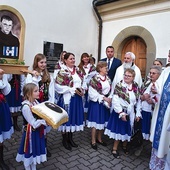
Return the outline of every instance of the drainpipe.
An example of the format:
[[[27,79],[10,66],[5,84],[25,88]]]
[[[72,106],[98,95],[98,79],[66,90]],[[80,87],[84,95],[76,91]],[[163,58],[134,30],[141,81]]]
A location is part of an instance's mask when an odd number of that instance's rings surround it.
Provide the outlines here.
[[[98,39],[99,37],[98,44],[98,60],[97,58],[98,62],[100,60],[101,52],[101,47],[102,33],[102,22],[103,22],[101,17],[96,6],[96,2],[97,4],[98,0],[93,0],[93,8],[98,18],[99,22],[99,35]]]
[[[93,0],[93,7],[96,14],[98,18],[99,22],[99,33],[98,48],[98,62],[100,60],[101,54],[101,49],[102,35],[102,24],[103,22],[101,17],[98,11],[97,6],[103,5],[114,2],[119,1],[121,0]]]

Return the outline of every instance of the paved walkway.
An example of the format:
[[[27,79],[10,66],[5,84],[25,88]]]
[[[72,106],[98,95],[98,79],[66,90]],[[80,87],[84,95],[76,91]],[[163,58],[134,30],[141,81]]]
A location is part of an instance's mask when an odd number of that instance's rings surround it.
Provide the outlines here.
[[[149,142],[144,141],[144,148],[140,156],[141,157],[136,157],[133,150],[131,150],[130,154],[127,156],[124,154],[121,148],[119,149],[121,154],[120,159],[116,159],[111,155],[111,151],[113,143],[113,140],[108,138],[107,135],[103,137],[104,141],[107,141],[108,146],[104,147],[98,144],[98,150],[96,151],[91,148],[90,143],[90,134],[91,136],[90,130],[86,127],[83,132],[76,132],[74,135],[75,142],[80,145],[78,148],[74,148],[70,151],[66,150],[62,145],[62,140],[61,133],[56,130],[52,129],[48,135],[48,148],[52,154],[52,157],[48,158],[48,161],[37,166],[37,170],[149,170],[148,166],[150,157],[151,145]],[[15,132],[10,140],[4,142],[5,147],[4,152],[4,159],[6,163],[10,166],[10,170],[23,170],[24,168],[23,164],[15,161],[16,154],[18,149],[21,137],[21,132]],[[19,122],[20,128],[22,125],[21,116],[20,117]]]

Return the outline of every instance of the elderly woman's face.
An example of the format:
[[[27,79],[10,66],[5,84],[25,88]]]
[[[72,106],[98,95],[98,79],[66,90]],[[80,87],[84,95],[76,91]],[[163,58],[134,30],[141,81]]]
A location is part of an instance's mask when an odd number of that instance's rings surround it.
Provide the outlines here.
[[[101,67],[99,73],[104,76],[107,75],[107,70],[108,72],[107,66],[103,66],[105,67]]]
[[[160,75],[157,69],[150,69],[150,78],[152,82],[154,82],[158,79]]]
[[[128,84],[132,84],[132,83],[134,79],[133,73],[132,75],[131,73],[127,71],[127,72],[124,73],[124,82]]]

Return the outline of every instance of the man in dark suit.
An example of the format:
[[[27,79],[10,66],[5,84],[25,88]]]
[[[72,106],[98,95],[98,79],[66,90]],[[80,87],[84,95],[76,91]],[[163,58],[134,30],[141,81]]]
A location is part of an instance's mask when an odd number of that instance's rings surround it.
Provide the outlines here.
[[[121,60],[118,59],[114,57],[114,47],[110,46],[109,45],[106,49],[106,52],[107,58],[101,59],[101,61],[106,61],[108,64],[108,76],[110,77],[111,81],[113,81],[116,71],[117,68],[122,65],[122,64]]]

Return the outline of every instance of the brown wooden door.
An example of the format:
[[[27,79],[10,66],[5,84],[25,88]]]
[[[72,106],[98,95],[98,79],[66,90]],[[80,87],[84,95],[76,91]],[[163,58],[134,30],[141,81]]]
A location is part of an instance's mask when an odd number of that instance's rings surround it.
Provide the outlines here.
[[[125,53],[128,52],[132,52],[134,53],[136,57],[135,62],[136,65],[140,68],[142,76],[144,79],[146,72],[146,45],[144,41],[139,37],[133,37],[127,41],[124,46],[122,50],[121,59],[123,63]]]

